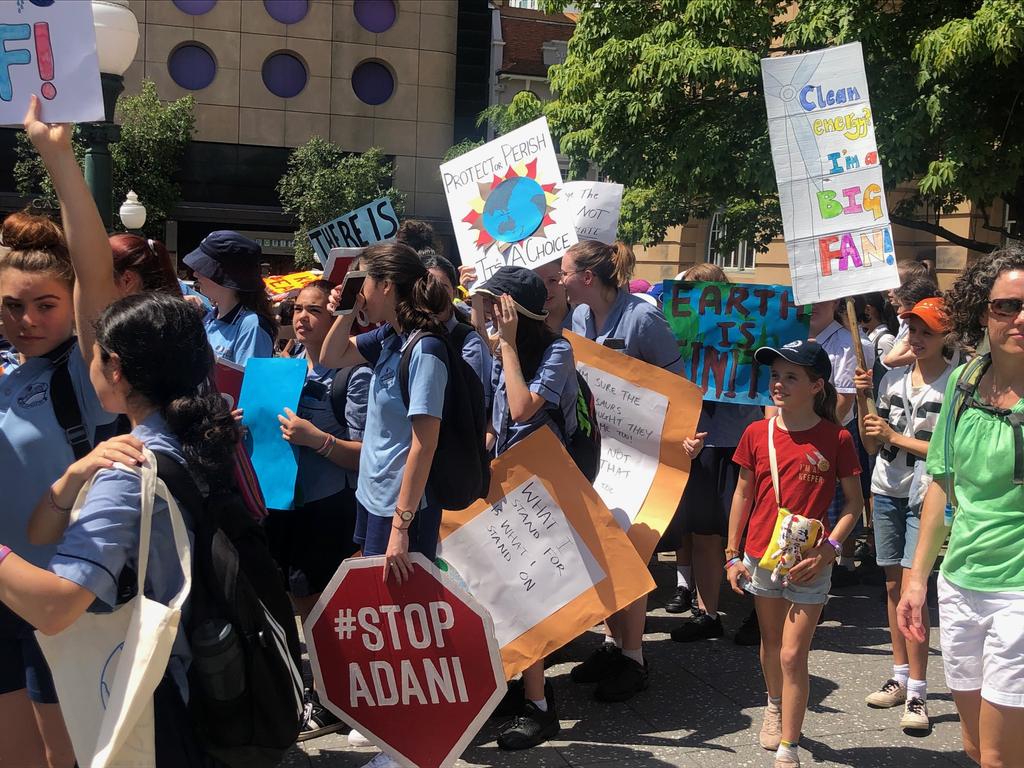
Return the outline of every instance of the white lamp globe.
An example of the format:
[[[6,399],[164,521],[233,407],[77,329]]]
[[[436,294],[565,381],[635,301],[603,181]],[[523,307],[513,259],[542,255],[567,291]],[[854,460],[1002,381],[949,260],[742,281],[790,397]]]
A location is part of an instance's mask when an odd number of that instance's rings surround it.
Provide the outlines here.
[[[100,73],[122,76],[134,60],[140,36],[137,19],[128,6],[128,0],[92,0],[92,7]]]
[[[125,228],[129,230],[139,230],[145,225],[147,214],[145,206],[140,203],[138,197],[134,191],[129,191],[119,210],[120,219]]]

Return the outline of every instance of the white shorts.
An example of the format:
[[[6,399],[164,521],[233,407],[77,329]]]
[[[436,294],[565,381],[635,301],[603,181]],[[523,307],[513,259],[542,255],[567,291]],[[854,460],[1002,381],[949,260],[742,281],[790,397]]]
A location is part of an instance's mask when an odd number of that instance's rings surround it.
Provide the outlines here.
[[[949,582],[940,573],[938,580],[941,649],[947,685],[953,691],[980,691],[982,698],[994,704],[1024,709],[1024,592],[983,592],[962,588]]]

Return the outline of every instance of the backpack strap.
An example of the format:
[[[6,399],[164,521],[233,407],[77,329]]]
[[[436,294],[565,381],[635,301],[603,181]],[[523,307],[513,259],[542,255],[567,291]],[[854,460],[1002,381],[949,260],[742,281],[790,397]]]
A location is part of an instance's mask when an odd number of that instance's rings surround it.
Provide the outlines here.
[[[159,451],[153,451],[157,465],[157,475],[165,484],[172,495],[181,502],[191,515],[197,526],[202,517],[204,497],[194,479],[184,466],[168,453]]]
[[[329,397],[331,408],[338,424],[347,428],[347,422],[345,414],[348,396],[348,387],[352,374],[359,366],[350,366],[337,371],[331,383]]]
[[[464,348],[465,343],[470,333],[475,330],[472,326],[460,320],[450,332],[449,336],[452,342],[453,347],[461,354]]]
[[[64,431],[67,440],[71,447],[76,460],[80,459],[87,455],[92,449],[69,371],[69,357],[74,353],[76,339],[71,338],[55,349],[47,356],[54,365],[50,387],[52,407],[58,423]]]
[[[451,343],[449,337],[436,332],[421,329],[414,332],[410,337],[402,351],[399,366],[399,381],[403,402],[407,409],[410,401],[409,382],[411,359],[414,347],[424,338],[433,337],[441,340],[448,351],[451,351]],[[452,361],[449,357],[445,362],[451,376]]]

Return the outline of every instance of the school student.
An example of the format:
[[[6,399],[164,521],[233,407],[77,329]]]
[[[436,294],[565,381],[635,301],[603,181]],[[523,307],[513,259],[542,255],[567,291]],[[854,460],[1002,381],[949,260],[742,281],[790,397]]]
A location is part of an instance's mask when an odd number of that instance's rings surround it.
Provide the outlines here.
[[[628,283],[635,265],[635,256],[628,246],[620,242],[610,245],[594,241],[583,241],[571,247],[562,258],[561,277],[569,302],[574,306],[572,328],[574,332],[627,355],[675,373],[681,373],[684,366],[679,346],[662,314],[657,307],[630,293]],[[581,684],[596,683],[595,698],[602,701],[619,702],[627,700],[648,687],[648,665],[642,647],[647,601],[645,597],[606,620],[606,643],[571,671],[573,681]]]
[[[777,416],[753,423],[746,429],[734,454],[740,471],[730,516],[726,568],[730,585],[738,594],[745,590],[754,596],[761,633],[761,662],[768,693],[768,703],[759,737],[761,747],[776,752],[775,768],[799,768],[798,743],[809,696],[808,655],[817,620],[828,596],[831,569],[864,504],[858,479],[860,466],[849,432],[839,427],[835,416],[836,392],[829,382],[832,372],[828,355],[818,343],[797,340],[777,349],[764,347],[755,352],[756,362],[771,366],[771,393]],[[781,580],[773,581],[770,572],[758,564],[770,546],[781,507],[822,523],[825,535]],[[834,527],[827,516],[837,479],[845,490],[846,504]],[[739,550],[743,530],[748,531],[744,551]]]
[[[182,290],[174,270],[172,259],[164,244],[157,240],[146,238],[134,234],[122,233],[110,236],[109,241],[113,259],[114,277],[121,295],[124,296],[145,291],[162,291],[174,296],[182,296]]]
[[[496,324],[498,349],[493,366],[494,397],[487,440],[489,448],[498,456],[539,429],[548,427],[566,444],[575,432],[578,386],[571,344],[546,326],[547,290],[541,277],[535,272],[523,267],[502,267],[473,292],[488,304],[487,311]],[[552,690],[545,686],[543,660],[524,670],[521,686],[510,687],[509,700],[518,696],[517,705],[507,713],[515,715],[497,737],[498,747],[507,750],[528,749],[555,737],[560,729]]]
[[[319,279],[303,287],[294,301],[292,324],[308,370],[296,413],[287,408],[278,417],[282,438],[297,448],[297,504],[294,510],[272,510],[265,522],[270,549],[285,575],[292,603],[304,622],[340,564],[359,549],[354,542],[357,480],[371,371],[368,365],[342,370],[323,367],[319,362],[320,353],[333,319],[326,308],[334,284]],[[339,730],[343,724],[321,704],[313,688],[306,690],[306,703],[299,741],[315,738]]]
[[[220,230],[211,233],[182,261],[195,272],[196,288],[211,301],[214,307],[203,318],[210,345],[218,357],[243,366],[250,357],[272,357],[277,325],[260,273],[261,248],[258,243],[234,231]]]
[[[0,547],[0,600],[23,619],[46,634],[57,634],[72,624],[86,611],[109,611],[119,604],[121,574],[137,568],[141,504],[139,475],[130,469],[143,461],[142,446],[171,455],[206,484],[221,482],[231,463],[238,430],[223,400],[215,394],[199,395],[212,365],[200,317],[188,303],[161,293],[129,296],[112,304],[99,318],[89,378],[104,409],[128,414],[133,434],[108,440],[74,463],[40,494],[30,522],[29,535],[35,542],[59,546],[45,567],[24,559],[18,551]],[[160,768],[203,766],[206,760],[185,710],[189,695],[187,671],[192,658],[183,626],[178,630],[169,661],[154,697],[156,765]],[[153,513],[149,561],[143,590],[149,598],[166,604],[180,591],[183,579],[166,503],[157,498]],[[94,481],[75,520],[68,517],[79,491],[91,477]],[[182,507],[185,525],[192,527],[187,511]]]
[[[946,384],[956,364],[956,357],[946,346],[946,338],[951,326],[942,298],[930,298],[920,302],[900,317],[909,325],[908,339],[916,359],[914,365],[885,373],[878,390],[878,414],[861,416],[867,451],[877,455],[871,486],[874,502],[873,513],[876,560],[886,573],[887,604],[893,651],[893,673],[878,690],[867,696],[866,703],[871,707],[886,708],[904,705],[901,727],[906,730],[928,732],[930,725],[927,709],[927,685],[928,643],[905,638],[899,630],[896,620],[896,610],[914,558],[920,522],[920,502],[914,502],[911,496],[920,494],[927,477],[923,472],[929,441],[935,430]],[[857,384],[870,389],[870,375],[861,371]]]

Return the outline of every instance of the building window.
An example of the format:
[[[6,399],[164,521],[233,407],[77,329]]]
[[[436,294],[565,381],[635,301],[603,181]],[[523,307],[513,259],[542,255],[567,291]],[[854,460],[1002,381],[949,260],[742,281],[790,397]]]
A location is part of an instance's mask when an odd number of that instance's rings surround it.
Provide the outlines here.
[[[746,240],[740,240],[732,244],[732,249],[723,253],[719,249],[720,243],[724,240],[728,242],[726,229],[723,216],[719,211],[712,216],[705,261],[719,265],[724,271],[744,271],[754,269],[755,265],[754,251]]]
[[[210,85],[215,78],[217,69],[216,62],[211,52],[205,47],[196,43],[187,43],[176,48],[172,51],[168,59],[168,70],[174,82],[183,88],[194,91],[201,90]]]
[[[374,106],[385,103],[393,94],[395,86],[394,77],[389,69],[383,63],[375,61],[364,61],[357,66],[353,72],[351,80],[353,90],[358,98],[365,103]]]
[[[264,62],[262,68],[262,78],[265,85],[270,92],[279,97],[288,99],[298,95],[306,86],[308,77],[305,65],[298,57],[290,53],[281,52],[270,55]]]
[[[309,4],[308,0],[264,0],[264,6],[268,14],[275,20],[283,24],[294,24],[300,21],[307,15],[309,8]]]
[[[187,14],[196,16],[204,14],[210,11],[216,4],[216,0],[173,0],[175,6],[181,11]]]
[[[354,7],[354,14],[357,21],[365,30],[375,33],[383,33],[394,25],[398,11],[393,0],[355,0]]]

